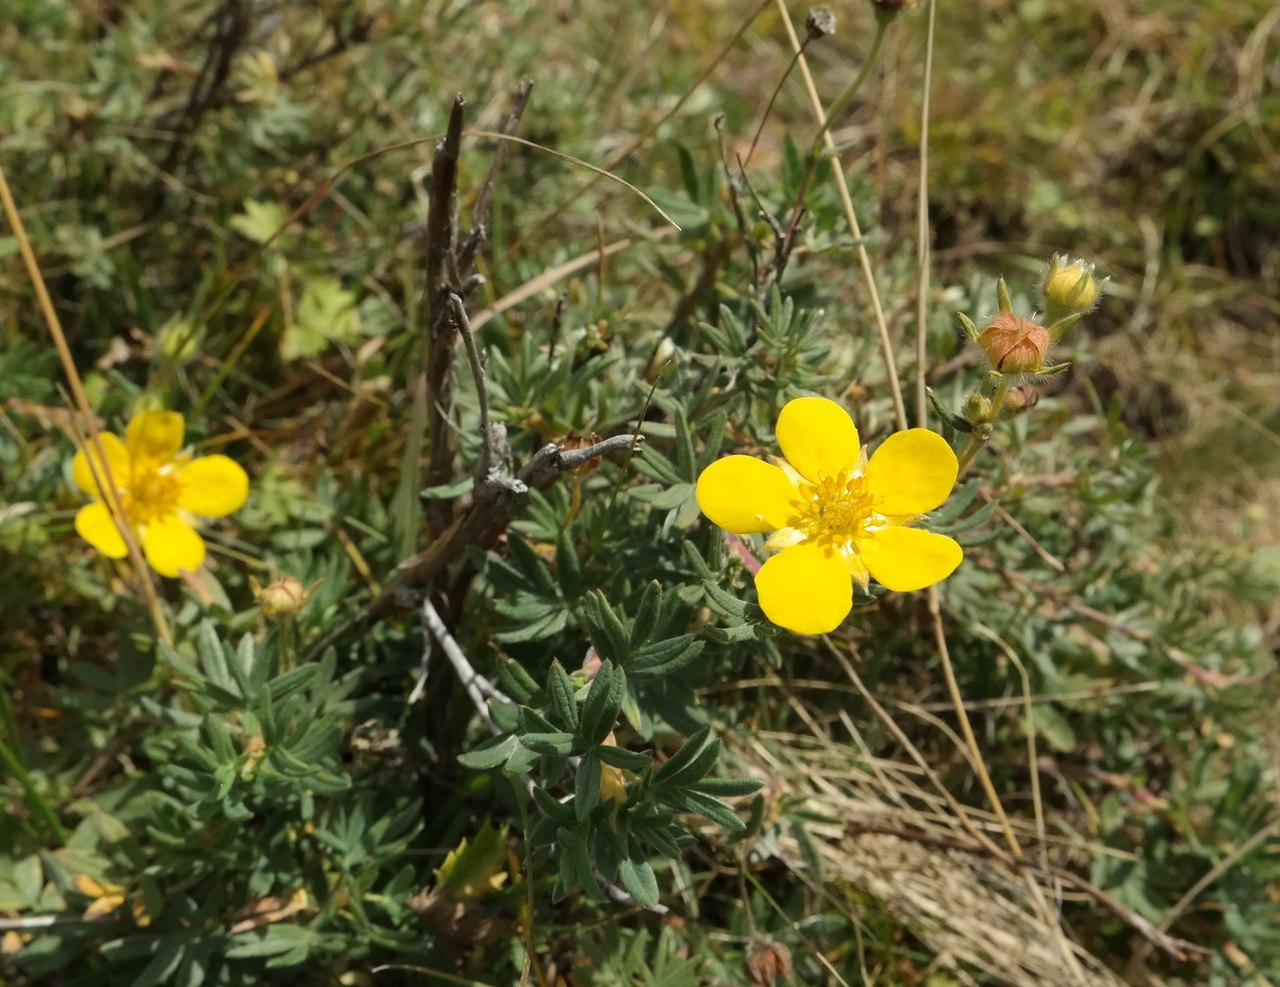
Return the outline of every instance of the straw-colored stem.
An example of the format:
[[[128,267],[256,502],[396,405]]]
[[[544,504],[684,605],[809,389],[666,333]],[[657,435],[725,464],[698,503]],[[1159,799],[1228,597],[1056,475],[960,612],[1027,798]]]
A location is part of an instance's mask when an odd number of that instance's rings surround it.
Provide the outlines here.
[[[936,0],[929,3],[921,115],[917,217],[918,286],[917,290],[916,383],[916,411],[918,424],[926,425],[928,408],[926,382],[927,307],[930,278],[928,192],[928,149],[930,92],[936,6]],[[977,742],[951,661],[941,614],[940,594],[936,585],[928,587],[927,600],[935,641],[947,688],[973,768],[999,822],[1010,851],[1020,857],[1022,850],[991,779],[983,754]],[[1008,387],[1007,378],[1002,381],[996,405],[1003,402]],[[968,455],[971,462],[976,449]],[[969,443],[975,438],[970,432]]]
[[[893,400],[898,428],[905,429],[908,424],[893,348],[869,255],[864,244],[861,228],[854,209],[848,183],[838,157],[834,154],[829,158],[840,196],[845,217],[856,242],[856,251],[874,314],[881,356],[885,363],[887,376]],[[796,57],[815,117],[822,125],[822,139],[828,150],[834,150],[835,144],[827,126],[828,117],[817,90],[785,0],[775,0],[783,24]]]
[[[30,243],[2,166],[0,166],[0,200],[18,246],[68,382],[76,407],[85,425],[88,447],[97,452],[97,464],[94,456],[87,456],[96,486],[126,544],[135,575],[158,637],[166,643],[172,644],[172,637],[138,541],[123,512],[119,491],[102,446],[96,420]],[[99,465],[104,475],[98,476]]]

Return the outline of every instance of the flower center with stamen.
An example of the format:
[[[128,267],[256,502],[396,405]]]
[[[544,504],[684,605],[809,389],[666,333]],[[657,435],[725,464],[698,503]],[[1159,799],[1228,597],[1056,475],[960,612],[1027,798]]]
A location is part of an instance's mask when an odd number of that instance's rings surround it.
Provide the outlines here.
[[[823,478],[817,483],[801,483],[798,488],[797,513],[790,521],[790,526],[802,531],[808,540],[823,541],[845,546],[862,535],[874,513],[874,499],[868,490],[863,477],[852,477],[844,470],[835,476]]]
[[[175,512],[182,489],[181,482],[176,472],[166,467],[151,463],[135,464],[128,489],[124,492],[123,505],[126,516],[136,524],[142,525],[157,521]]]

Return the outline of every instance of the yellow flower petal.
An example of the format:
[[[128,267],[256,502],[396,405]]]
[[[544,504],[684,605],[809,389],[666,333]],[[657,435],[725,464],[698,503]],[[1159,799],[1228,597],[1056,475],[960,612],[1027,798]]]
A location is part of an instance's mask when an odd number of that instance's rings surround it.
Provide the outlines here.
[[[902,592],[918,590],[934,584],[948,577],[958,566],[964,557],[960,545],[949,537],[918,529],[896,526],[890,526],[868,534],[859,542],[860,553],[872,577],[890,590]]]
[[[916,428],[891,435],[879,446],[866,467],[865,478],[869,492],[876,498],[875,511],[889,516],[918,515],[936,508],[946,500],[955,484],[958,472],[958,460],[947,443],[939,434],[926,429]]]
[[[712,463],[703,471],[696,484],[696,499],[703,513],[715,524],[731,533],[742,534],[772,531],[784,527],[794,512],[792,504],[797,492],[784,472],[776,466],[753,457],[733,455]]]
[[[97,550],[110,558],[124,558],[128,553],[126,542],[120,533],[107,506],[101,502],[94,502],[81,508],[75,518],[75,529],[80,536]]]
[[[810,482],[837,475],[841,470],[852,470],[857,462],[859,450],[859,436],[852,419],[841,406],[824,398],[811,397],[792,400],[781,411],[775,431],[785,459]]]
[[[148,562],[160,575],[172,578],[178,576],[181,570],[196,571],[204,561],[206,550],[202,537],[189,525],[174,515],[170,515],[147,525],[143,538],[143,549]]]
[[[182,416],[176,412],[160,411],[142,413],[131,419],[126,428],[125,443],[130,454],[135,458],[144,457],[164,461],[172,459],[182,446],[185,426]]]
[[[130,457],[124,443],[115,434],[108,432],[100,432],[99,437],[111,477],[117,487],[127,487],[130,479]],[[94,471],[90,467],[90,458],[84,449],[78,451],[73,458],[71,472],[73,481],[80,490],[93,497],[101,499],[99,489],[94,480]],[[104,484],[108,482],[105,474],[101,467],[101,459],[95,450],[91,461],[100,479]],[[93,447],[92,441],[88,444]]]
[[[178,505],[198,515],[208,517],[222,517],[230,514],[242,506],[247,498],[249,481],[246,473],[237,463],[222,454],[195,459],[181,468],[179,473],[182,489],[178,499]]]
[[[82,921],[93,921],[109,914],[125,902],[125,896],[121,893],[113,893],[98,898],[92,902],[82,915]]]
[[[814,543],[805,543],[787,548],[764,563],[755,579],[761,608],[773,623],[800,634],[819,634],[831,632],[842,623],[852,609],[852,581],[841,552],[827,550]]]

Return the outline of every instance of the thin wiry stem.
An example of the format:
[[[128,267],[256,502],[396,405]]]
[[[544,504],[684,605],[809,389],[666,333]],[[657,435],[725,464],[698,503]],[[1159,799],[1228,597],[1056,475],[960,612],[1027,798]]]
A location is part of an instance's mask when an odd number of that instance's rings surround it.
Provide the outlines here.
[[[847,181],[838,157],[833,154],[830,159],[833,174],[836,180],[846,220],[855,240],[855,247],[873,310],[881,355],[885,363],[887,376],[893,400],[898,429],[906,429],[908,423],[890,335],[869,255],[866,249]],[[823,140],[828,150],[834,150],[835,142],[826,126],[827,116],[803,52],[803,46],[797,34],[785,0],[775,0],[783,24],[796,57],[816,119],[823,124]]]
[[[0,165],[0,200],[18,246],[72,393],[74,402],[87,430],[87,442],[77,443],[84,449],[98,491],[124,541],[149,614],[158,637],[167,644],[172,644],[172,637],[138,541],[123,512],[118,486],[113,477],[101,441],[96,417],[90,404],[50,296],[2,167]],[[97,463],[94,456],[87,453],[91,449],[96,453]],[[99,465],[103,475],[98,475]]]

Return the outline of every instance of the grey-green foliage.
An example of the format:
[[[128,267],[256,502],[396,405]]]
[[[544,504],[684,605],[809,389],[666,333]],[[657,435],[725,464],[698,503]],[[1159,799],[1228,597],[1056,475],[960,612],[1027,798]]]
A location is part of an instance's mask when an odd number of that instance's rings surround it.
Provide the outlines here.
[[[560,901],[576,888],[603,900],[602,882],[618,882],[642,905],[655,906],[660,890],[650,859],[654,854],[678,858],[692,835],[675,817],[679,814],[697,814],[731,831],[744,827],[736,812],[718,796],[743,796],[759,789],[758,780],[710,778],[721,748],[706,726],[697,730],[664,762],[655,766],[652,754],[617,746],[609,741],[620,716],[625,716],[633,730],[641,728],[640,703],[643,696],[630,683],[673,673],[697,658],[703,647],[688,634],[653,641],[649,638],[661,628],[662,592],[655,581],[645,588],[635,620],[626,621],[598,594],[589,595],[583,609],[597,659],[593,675],[571,675],[555,660],[542,687],[513,659],[498,659],[498,680],[516,703],[490,702],[489,714],[501,733],[459,757],[464,766],[526,776],[538,818],[526,836],[534,848],[556,846],[560,863],[552,900]],[[605,772],[613,779],[608,790],[601,791]],[[563,786],[570,790],[563,798],[552,793]]]

